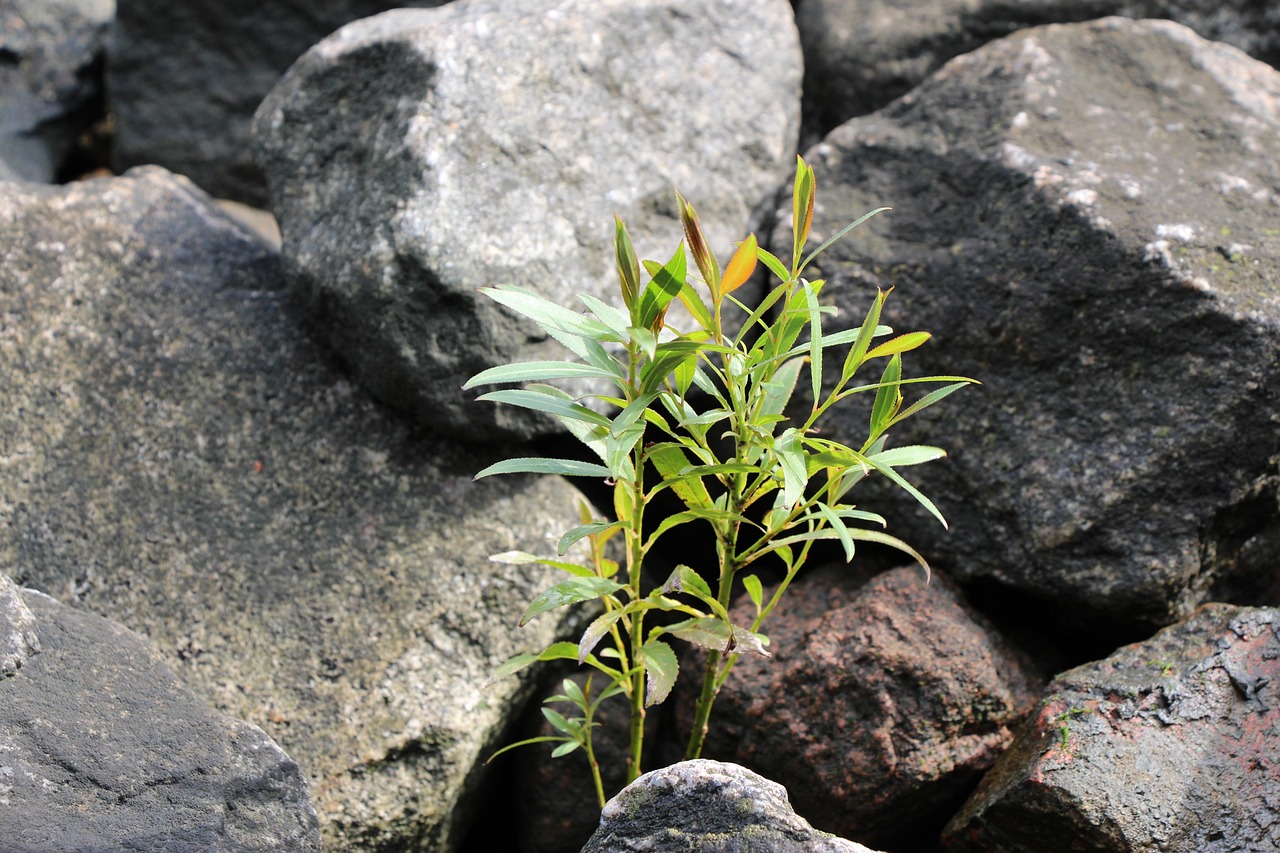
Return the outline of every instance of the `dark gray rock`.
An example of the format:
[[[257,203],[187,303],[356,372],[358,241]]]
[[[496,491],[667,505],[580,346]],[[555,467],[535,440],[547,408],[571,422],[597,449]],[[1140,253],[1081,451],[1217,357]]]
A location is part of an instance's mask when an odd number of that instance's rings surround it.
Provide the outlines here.
[[[499,458],[407,429],[357,391],[300,329],[279,281],[278,257],[185,180],[151,167],[118,178],[59,187],[0,184],[0,375],[0,429],[5,463],[0,470],[0,565],[13,566],[16,580],[144,632],[205,702],[266,729],[308,772],[327,847],[450,850],[465,826],[474,790],[483,777],[476,761],[493,748],[532,686],[517,678],[485,686],[491,670],[510,655],[541,648],[566,627],[562,610],[518,632],[515,623],[527,602],[551,581],[551,570],[491,564],[488,554],[514,549],[551,553],[546,537],[577,524],[576,492],[556,478],[501,478],[472,482],[474,472]]]
[[[13,675],[23,666],[30,656],[40,651],[39,638],[35,631],[35,618],[22,598],[19,589],[7,575],[0,574],[0,679]]]
[[[1252,0],[912,0],[805,0],[797,6],[797,21],[805,54],[806,129],[820,136],[852,117],[875,111],[915,87],[947,60],[1024,28],[1054,23],[1079,22],[1110,15],[1138,18],[1166,18],[1189,26],[1206,39],[1227,42],[1272,65],[1280,65],[1280,5]]]
[[[114,0],[9,0],[0,6],[0,179],[53,182],[76,144],[78,135],[103,113],[102,65],[104,49],[115,6]]]
[[[696,851],[700,853],[875,853],[862,845],[819,832],[792,811],[785,788],[739,766],[704,759],[684,762],[644,774],[607,803],[599,827],[581,853],[614,853],[618,851],[647,851],[653,853]]]
[[[465,0],[438,9],[394,11],[350,25],[308,52],[263,103],[254,125],[282,233],[291,285],[327,340],[375,396],[427,424],[471,440],[530,436],[559,426],[510,407],[471,404],[478,391],[460,392],[463,381],[480,369],[511,360],[561,358],[566,351],[474,290],[483,285],[510,284],[526,286],[561,304],[577,306],[576,293],[589,293],[619,305],[613,248],[613,213],[627,220],[640,257],[669,258],[681,236],[673,189],[678,188],[697,206],[711,245],[723,256],[745,235],[754,209],[791,171],[798,126],[800,55],[791,9],[783,0]]]
[[[822,829],[879,846],[902,847],[936,842],[938,832],[1012,740],[1016,727],[1033,706],[1039,687],[1020,659],[944,577],[936,574],[928,584],[918,567],[898,568],[865,581],[843,564],[797,580],[764,627],[772,657],[743,656],[727,680],[714,708],[704,756],[741,764],[785,786],[798,812]],[[689,717],[699,679],[686,674],[680,708]],[[739,624],[750,624],[755,607],[745,598],[734,609]],[[690,660],[686,672],[701,671]]]
[[[1203,606],[1188,620],[1100,661],[1062,673],[1051,683],[1038,715],[948,828],[948,849],[963,853],[993,850],[1022,853],[1088,850],[1102,853],[1158,850],[1173,853],[1218,853],[1280,850],[1280,692],[1280,612],[1272,608],[1243,608],[1216,604]]]
[[[809,153],[819,176],[818,240],[863,211],[884,203],[895,208],[820,258],[812,274],[829,280],[823,295],[858,321],[877,288],[894,287],[887,321],[900,330],[929,329],[935,340],[906,359],[911,372],[971,375],[986,384],[952,397],[893,441],[938,443],[953,452],[949,462],[904,471],[936,499],[952,526],[948,533],[908,501],[890,516],[895,530],[962,581],[1044,605],[1039,631],[1072,624],[1128,641],[1188,613],[1211,586],[1233,575],[1273,576],[1280,545],[1273,460],[1280,449],[1280,232],[1276,226],[1280,192],[1280,73],[1225,45],[1206,42],[1176,23],[1115,19],[1027,30],[952,61],[924,85],[882,112],[845,124]],[[866,411],[855,406],[832,419],[833,436],[856,447],[865,439]]]
[[[305,778],[297,765],[260,729],[213,711],[180,682],[154,647],[143,638],[107,619],[65,606],[38,592],[24,589],[18,597],[37,624],[43,648],[13,677],[0,681],[0,801],[5,811],[3,849],[16,851],[127,850],[140,853],[320,851],[320,835]],[[0,574],[0,597],[15,586]]]
[[[118,169],[153,163],[187,176],[213,195],[260,206],[266,201],[265,181],[253,162],[250,127],[254,110],[292,63],[311,46],[346,23],[399,6],[439,6],[444,0],[185,0],[119,0],[108,71],[111,105],[116,122],[114,155]]]

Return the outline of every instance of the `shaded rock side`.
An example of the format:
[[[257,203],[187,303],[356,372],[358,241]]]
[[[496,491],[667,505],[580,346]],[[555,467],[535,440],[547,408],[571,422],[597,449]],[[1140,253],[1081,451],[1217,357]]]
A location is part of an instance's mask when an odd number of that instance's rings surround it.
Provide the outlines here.
[[[57,179],[80,134],[103,113],[103,56],[115,9],[114,0],[8,0],[0,8],[0,179],[51,182]]]
[[[864,582],[847,566],[835,566],[796,581],[764,627],[773,658],[742,657],[727,680],[714,707],[704,755],[744,765],[786,786],[798,811],[822,829],[877,845],[894,847],[931,842],[980,778],[1013,740],[1015,727],[1034,704],[1036,682],[1019,658],[965,602],[951,582],[936,574],[928,584],[918,567],[896,568]],[[680,710],[690,719],[698,679],[687,676]],[[745,599],[735,606],[735,621],[750,625],[755,606]]]
[[[1062,673],[1050,684],[1038,714],[947,829],[948,850],[1053,853],[1057,851],[1168,851],[1172,853],[1230,853],[1280,850],[1280,695],[1280,610],[1211,604],[1148,641],[1123,648],[1109,658]]]
[[[142,853],[320,851],[320,833],[302,770],[260,729],[211,710],[178,680],[152,645],[126,628],[96,615],[69,608],[38,592],[24,589],[18,597],[39,628],[43,648],[14,677],[0,681],[0,803],[5,811],[2,849],[15,851],[126,850]],[[0,574],[0,613],[5,607],[3,589],[14,589],[11,579]]]
[[[707,760],[691,760],[644,774],[609,801],[602,814],[599,829],[582,849],[582,853],[613,853],[617,851],[731,853],[875,853],[862,845],[817,831],[792,811],[785,788],[740,766]]]
[[[30,657],[40,651],[39,639],[35,629],[35,618],[25,603],[16,584],[6,575],[0,573],[0,679],[16,674]]]
[[[189,177],[210,194],[261,207],[267,199],[265,180],[254,164],[250,130],[253,112],[291,64],[311,46],[351,21],[401,6],[426,7],[441,5],[444,0],[200,0],[117,0],[118,10],[113,31],[107,78],[116,126],[114,154],[117,170],[153,163]]]
[[[1133,18],[1165,18],[1187,25],[1206,39],[1226,42],[1273,66],[1280,65],[1280,6],[1248,0],[1038,0],[1034,2],[999,0],[806,0],[797,7],[797,22],[805,55],[806,130],[821,136],[853,117],[873,112],[914,88],[947,60],[1022,29],[1054,23],[1080,22],[1112,14]]]
[[[713,249],[724,256],[746,234],[755,209],[792,169],[799,121],[800,54],[791,8],[781,0],[463,0],[438,9],[393,11],[347,26],[308,52],[265,100],[255,119],[255,136],[282,232],[291,287],[327,340],[375,397],[433,427],[473,441],[528,436],[561,429],[550,418],[513,407],[471,404],[481,390],[460,391],[467,377],[501,362],[564,358],[568,353],[540,331],[476,292],[482,285],[517,284],[577,310],[580,292],[620,305],[614,258],[614,213],[626,220],[640,258],[669,258],[682,236],[674,194],[677,187],[697,208]]]
[[[884,203],[895,207],[819,258],[812,275],[829,280],[822,296],[859,319],[878,288],[894,287],[886,321],[900,331],[928,329],[935,339],[905,359],[910,373],[967,374],[985,385],[950,397],[891,442],[942,444],[952,459],[908,472],[952,522],[945,532],[908,499],[889,515],[897,532],[960,579],[1023,596],[1023,608],[1041,602],[1044,626],[1077,625],[1126,641],[1184,616],[1225,573],[1273,573],[1280,548],[1274,469],[1280,406],[1280,229],[1280,162],[1280,73],[1225,45],[1208,43],[1177,23],[1113,19],[1029,30],[952,61],[919,89],[879,113],[844,125],[811,151],[820,190],[814,228],[818,241],[861,212]],[[830,419],[835,438],[857,447],[866,436],[866,408],[853,407]],[[908,405],[924,393],[905,387]]]
[[[308,773],[327,849],[451,849],[466,823],[480,772],[474,765],[491,748],[530,688],[518,677],[485,687],[492,669],[511,655],[545,647],[574,615],[560,610],[517,632],[516,621],[530,599],[552,582],[551,570],[500,567],[486,556],[508,549],[552,553],[547,537],[577,524],[576,491],[555,478],[500,478],[473,483],[472,474],[499,458],[409,430],[357,391],[299,328],[279,279],[279,257],[228,218],[189,182],[153,167],[120,178],[56,188],[0,184],[0,373],[0,426],[6,461],[0,472],[0,564],[14,567],[16,580],[145,632],[184,680],[216,708],[265,728]]]

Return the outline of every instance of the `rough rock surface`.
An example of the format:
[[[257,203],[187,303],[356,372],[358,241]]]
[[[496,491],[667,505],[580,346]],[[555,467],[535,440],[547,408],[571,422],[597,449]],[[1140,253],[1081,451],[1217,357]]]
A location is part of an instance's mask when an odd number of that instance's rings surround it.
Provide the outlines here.
[[[119,178],[67,186],[0,184],[0,375],[0,433],[4,438],[0,482],[0,565],[14,566],[15,580],[143,631],[204,700],[269,732],[309,774],[327,849],[449,849],[465,827],[478,758],[490,750],[529,688],[518,678],[485,686],[491,669],[512,654],[539,648],[556,637],[561,610],[517,632],[515,620],[531,598],[550,582],[550,571],[494,565],[487,555],[513,549],[550,553],[546,537],[577,524],[575,490],[552,478],[471,478],[498,457],[408,430],[356,390],[299,328],[279,279],[279,258],[184,180],[150,167]]]
[[[398,6],[439,6],[444,0],[200,0],[117,0],[118,9],[113,33],[108,76],[112,109],[117,122],[114,153],[118,169],[153,163],[187,176],[211,194],[259,206],[266,202],[265,181],[253,162],[250,126],[254,110],[287,69],[307,49],[345,24]]]
[[[852,117],[869,113],[911,90],[947,60],[1021,29],[1052,23],[1080,22],[1113,14],[1133,18],[1168,18],[1188,26],[1207,39],[1229,43],[1272,65],[1280,65],[1280,6],[1248,0],[1040,0],[1017,2],[1002,0],[805,0],[797,7],[797,20],[806,59],[805,93],[807,130],[825,133]]]
[[[742,657],[717,698],[704,755],[740,763],[786,786],[798,811],[822,829],[887,847],[931,840],[1014,737],[1013,729],[1034,704],[1036,685],[1019,660],[992,629],[963,602],[953,585],[938,574],[928,584],[918,567],[897,568],[863,583],[843,564],[801,579],[793,585],[765,627],[773,658]],[[748,625],[755,608],[747,600],[736,605],[735,620]],[[693,696],[681,697],[681,712],[692,708]],[[684,682],[685,692],[696,688],[696,677]]]
[[[37,591],[23,590],[17,598],[37,625],[43,648],[14,677],[0,680],[0,804],[4,810],[3,849],[16,851],[127,850],[141,853],[219,851],[240,853],[320,850],[320,833],[301,769],[260,729],[213,711],[181,683],[149,642],[112,621],[62,605]],[[0,574],[0,615],[7,609],[7,592],[17,589],[9,578]]]
[[[19,589],[10,577],[0,573],[0,679],[15,674],[32,655],[40,651],[39,639],[36,632],[34,616],[23,600]]]
[[[708,853],[875,853],[862,845],[817,831],[792,811],[785,788],[742,767],[709,760],[693,760],[646,773],[610,800],[603,811],[599,827],[581,853],[614,853],[618,851],[646,851],[650,853],[674,853],[693,850]]]
[[[327,340],[375,396],[425,423],[472,440],[531,435],[559,427],[522,409],[471,403],[477,393],[458,390],[471,374],[500,362],[564,357],[566,350],[475,291],[480,286],[515,283],[571,307],[582,292],[619,304],[613,249],[614,213],[626,220],[640,257],[668,259],[681,235],[673,188],[695,203],[714,251],[725,255],[744,235],[755,209],[792,170],[799,118],[800,54],[791,9],[784,0],[463,0],[437,9],[393,11],[349,25],[305,54],[264,102],[255,120],[255,134],[282,232],[291,285]]]
[[[1244,608],[1215,604],[1202,607],[1188,620],[1100,661],[1065,672],[1052,681],[1036,719],[984,780],[981,787],[948,828],[949,850],[1024,853],[1065,850],[1217,853],[1280,850],[1280,612],[1273,608]]]
[[[880,113],[846,123],[810,152],[818,174],[817,239],[880,203],[895,207],[820,258],[813,276],[829,279],[823,296],[860,318],[876,288],[895,287],[887,317],[891,326],[932,330],[934,342],[906,358],[911,371],[968,375],[986,383],[949,399],[895,441],[941,443],[953,452],[950,461],[910,471],[952,522],[948,533],[915,508],[916,530],[891,513],[898,532],[965,582],[979,581],[1045,603],[1045,626],[1073,621],[1133,640],[1145,629],[1180,619],[1225,575],[1273,574],[1280,546],[1273,458],[1280,449],[1280,229],[1280,73],[1226,45],[1208,43],[1177,23],[1115,19],[1027,30],[952,61],[924,85]],[[858,446],[865,436],[865,409],[832,419],[835,437]]]
[[[101,114],[103,53],[114,11],[114,0],[10,0],[0,5],[0,179],[53,182],[74,146],[79,133]]]

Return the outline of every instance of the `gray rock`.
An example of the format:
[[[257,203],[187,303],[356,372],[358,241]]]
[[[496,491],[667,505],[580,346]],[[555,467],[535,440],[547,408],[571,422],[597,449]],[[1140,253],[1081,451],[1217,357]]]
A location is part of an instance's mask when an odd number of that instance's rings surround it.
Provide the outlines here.
[[[620,304],[613,254],[614,212],[626,219],[640,257],[669,258],[681,235],[673,188],[695,203],[712,247],[723,256],[745,235],[754,209],[790,172],[797,132],[800,60],[792,13],[785,0],[463,0],[438,9],[393,11],[348,26],[307,53],[261,105],[254,129],[282,232],[291,285],[327,340],[376,397],[424,423],[471,440],[539,434],[559,426],[510,407],[475,406],[459,386],[480,369],[511,360],[561,358],[566,352],[538,330],[474,292],[482,285],[522,284],[561,304],[577,306],[580,291]]]
[[[1280,776],[1275,772],[1280,740],[1280,612],[1273,608],[1243,608],[1216,604],[1203,606],[1191,618],[1142,643],[1122,648],[1109,658],[1062,673],[1050,685],[1038,715],[948,828],[948,849],[963,853],[996,849],[1010,853],[1086,850],[1102,853],[1158,850],[1176,853],[1280,850]]]
[[[644,774],[609,801],[602,814],[600,826],[581,853],[612,853],[616,851],[648,851],[652,853],[673,853],[689,851],[700,853],[875,853],[864,846],[817,831],[792,811],[785,788],[740,766],[702,759],[680,763]]]
[[[266,201],[265,181],[253,162],[250,125],[256,107],[293,62],[311,46],[348,22],[400,6],[437,6],[444,0],[185,0],[118,0],[117,20],[113,31],[108,76],[112,110],[116,120],[114,153],[117,169],[154,163],[189,177],[211,194],[258,206]]]
[[[9,0],[0,6],[0,179],[53,182],[75,145],[78,135],[103,113],[102,67],[104,50],[115,7],[114,0]]]
[[[0,574],[0,679],[13,675],[23,666],[30,656],[40,651],[39,639],[35,629],[35,618],[21,596],[19,589],[7,575]]]
[[[829,280],[823,294],[858,322],[877,287],[895,287],[886,320],[901,331],[918,328],[934,331],[933,343],[906,358],[911,372],[971,375],[986,385],[955,395],[893,441],[939,443],[952,452],[950,461],[905,471],[936,499],[952,526],[946,532],[909,501],[891,517],[894,529],[961,580],[1043,603],[1043,626],[1074,624],[1127,638],[1186,615],[1212,585],[1234,576],[1273,575],[1280,544],[1273,459],[1280,450],[1280,232],[1275,228],[1280,196],[1280,73],[1225,45],[1206,42],[1176,23],[1115,19],[1027,30],[952,61],[924,85],[882,112],[846,124],[811,151],[819,186],[817,238],[880,203],[895,208],[820,258],[812,274]],[[832,420],[833,437],[858,447],[865,438],[866,410],[854,407]]]
[[[517,632],[515,624],[526,603],[552,579],[548,570],[491,564],[488,554],[514,549],[551,553],[546,538],[577,524],[576,491],[552,478],[496,478],[473,483],[472,474],[498,457],[409,430],[357,391],[296,326],[274,252],[226,216],[187,181],[150,167],[119,178],[60,187],[0,185],[0,374],[0,432],[5,438],[0,490],[0,565],[13,566],[16,580],[145,632],[203,700],[267,730],[306,769],[327,847],[450,850],[466,825],[472,792],[484,773],[474,766],[495,744],[532,686],[517,678],[485,686],[490,671],[510,655],[540,648],[566,627],[560,610]]]
[[[1110,15],[1138,18],[1167,18],[1189,26],[1206,39],[1227,42],[1272,65],[1280,65],[1280,5],[1243,0],[989,0],[804,0],[796,10],[806,63],[805,90],[807,128],[822,135],[852,117],[869,113],[911,90],[947,60],[1022,29],[1052,23],[1079,22]]]
[[[61,604],[37,591],[23,590],[17,598],[39,626],[43,649],[14,677],[0,681],[0,802],[5,812],[3,849],[19,851],[107,850],[240,853],[320,850],[320,833],[305,778],[296,763],[259,728],[215,712],[184,686],[149,642],[114,622]],[[0,574],[0,595],[15,588],[11,580]]]
[[[898,568],[864,581],[849,567],[841,564],[798,579],[764,627],[772,657],[743,656],[716,700],[704,756],[739,763],[785,786],[798,811],[821,829],[894,849],[934,843],[942,827],[1008,745],[1038,695],[1036,679],[988,623],[971,609],[950,581],[936,573],[929,583],[917,567]],[[699,679],[686,674],[679,709],[690,719]],[[734,609],[738,624],[750,624],[755,608],[745,597]],[[690,660],[686,673],[701,672],[702,662]]]

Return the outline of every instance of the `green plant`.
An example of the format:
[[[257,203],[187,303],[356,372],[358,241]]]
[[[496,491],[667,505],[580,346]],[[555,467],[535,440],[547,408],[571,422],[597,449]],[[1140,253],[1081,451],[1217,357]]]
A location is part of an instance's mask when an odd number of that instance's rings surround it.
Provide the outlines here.
[[[909,545],[881,530],[886,520],[847,501],[851,488],[870,474],[881,474],[909,494],[945,525],[941,512],[897,470],[941,458],[945,451],[927,446],[885,447],[889,430],[972,381],[963,377],[903,378],[902,355],[926,343],[929,333],[911,332],[874,344],[892,331],[879,323],[888,293],[878,292],[859,328],[831,333],[822,322],[836,310],[820,302],[823,283],[802,278],[815,256],[885,207],[865,215],[804,256],[813,214],[815,173],[800,159],[793,190],[793,243],[789,264],[759,246],[753,234],[739,245],[723,269],[708,247],[693,206],[677,195],[685,237],[666,264],[644,260],[645,283],[625,225],[616,219],[615,250],[623,310],[583,294],[586,313],[577,313],[516,286],[485,288],[487,296],[533,321],[576,356],[576,361],[515,363],[482,371],[466,385],[534,383],[485,393],[478,398],[552,414],[600,460],[513,458],[486,468],[476,478],[503,473],[537,473],[604,478],[613,484],[613,518],[598,520],[584,504],[580,524],[559,538],[560,556],[585,539],[591,556],[582,563],[512,552],[494,560],[552,566],[571,576],[534,598],[520,624],[555,607],[596,600],[603,608],[577,643],[558,642],[539,654],[518,656],[498,669],[499,678],[538,661],[570,659],[593,668],[605,683],[596,694],[570,685],[547,702],[569,702],[578,712],[569,718],[548,707],[542,712],[559,734],[515,743],[556,742],[556,756],[582,748],[588,756],[601,806],[605,796],[592,745],[595,712],[603,700],[622,695],[631,704],[627,780],[640,775],[645,709],[666,699],[678,675],[677,655],[665,638],[678,638],[708,649],[686,756],[699,756],[716,696],[740,653],[767,654],[761,627],[820,540],[837,540],[851,561],[859,541],[891,546],[928,565]],[[697,522],[713,533],[718,563],[712,584],[683,564],[657,589],[642,590],[642,567],[660,539],[677,526]],[[865,441],[856,449],[821,436],[818,425],[840,400],[873,394]],[[607,416],[546,381],[589,378],[613,388],[598,398],[618,412]],[[759,262],[779,280],[757,306],[744,305],[731,294],[749,280]],[[787,406],[806,367],[813,405],[800,423],[788,424]],[[776,557],[786,571],[767,600],[760,578],[747,570],[766,557]],[[670,489],[685,507],[646,529],[648,509],[656,496]],[[729,612],[731,594],[740,586],[756,609],[750,626],[734,625]],[[681,333],[666,326],[667,309],[677,299],[688,309],[695,326]],[[823,396],[824,365],[835,348],[845,350],[838,380]],[[903,389],[917,383],[944,383],[904,408]],[[729,305],[747,318],[732,332],[723,325]],[[857,381],[859,371],[872,362],[883,362],[878,379]],[[622,564],[609,557],[608,541],[622,535]],[[651,624],[646,620],[657,611],[676,614],[680,621]],[[699,275],[691,276],[685,246]]]

